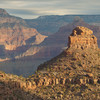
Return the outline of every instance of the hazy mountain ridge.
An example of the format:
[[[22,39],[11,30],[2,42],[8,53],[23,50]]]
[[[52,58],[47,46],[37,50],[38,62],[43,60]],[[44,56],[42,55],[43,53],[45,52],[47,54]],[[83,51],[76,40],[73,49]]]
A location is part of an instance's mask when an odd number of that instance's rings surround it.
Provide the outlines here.
[[[9,28],[11,24],[12,27],[12,25],[17,23],[18,25],[18,23],[25,26],[27,25],[28,26],[24,20],[23,18],[22,20],[22,18],[10,15],[6,10],[0,8],[0,27],[2,25],[3,26],[7,25],[6,26],[8,25]]]
[[[46,35],[50,35],[58,31],[59,27],[61,27],[68,24],[69,23],[71,23],[75,20],[79,20],[80,19],[85,21],[87,23],[100,25],[97,23],[100,23],[100,15],[61,15],[63,16],[57,15],[49,15],[47,16],[41,16],[35,19],[27,19],[25,20],[27,24],[31,27],[33,27],[37,29],[40,33]]]

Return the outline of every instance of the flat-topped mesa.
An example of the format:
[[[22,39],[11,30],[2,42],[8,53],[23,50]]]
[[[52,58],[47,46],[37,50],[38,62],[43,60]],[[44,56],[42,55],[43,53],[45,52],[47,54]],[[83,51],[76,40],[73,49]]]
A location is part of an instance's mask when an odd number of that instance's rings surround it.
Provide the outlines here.
[[[78,26],[73,30],[72,34],[69,36],[68,47],[68,48],[81,49],[89,49],[87,48],[97,49],[98,47],[97,43],[97,39],[93,34],[92,36],[93,32],[93,31],[85,27],[79,26]]]

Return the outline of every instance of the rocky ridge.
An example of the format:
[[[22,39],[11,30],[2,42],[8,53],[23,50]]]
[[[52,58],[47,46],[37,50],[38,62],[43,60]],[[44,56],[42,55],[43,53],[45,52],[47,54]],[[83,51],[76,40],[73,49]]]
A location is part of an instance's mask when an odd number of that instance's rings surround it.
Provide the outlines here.
[[[59,28],[63,26],[68,25],[68,24],[73,22],[73,20],[78,21],[79,20],[83,20],[87,23],[93,24],[96,25],[100,25],[98,22],[100,22],[100,15],[49,15],[45,16],[41,16],[35,19],[27,19],[25,20],[27,24],[31,27],[36,28],[41,34],[46,35],[51,35],[59,30]]]
[[[46,37],[47,36],[44,36],[37,32],[37,30],[32,28],[28,28],[23,26],[18,26],[20,25],[16,26],[18,25],[15,26],[12,28],[9,27],[7,28],[4,27],[0,28],[0,44],[5,46],[5,49],[8,50],[16,50],[17,47],[24,45],[32,45],[41,43]],[[34,37],[34,40],[29,43],[30,42],[26,42],[29,41],[27,40],[31,38]]]
[[[7,12],[6,10],[2,9],[0,9],[0,45],[4,45],[5,46],[5,50],[16,50],[18,46],[19,47],[25,45],[33,45],[40,44],[47,36],[42,35],[34,28],[30,28],[22,18],[13,16],[8,13]]]
[[[99,91],[100,93],[100,50],[97,45],[97,40],[95,36],[91,34],[93,33],[93,32],[85,27],[84,27],[79,26],[75,28],[72,33],[69,37],[68,48],[59,55],[56,57],[47,62],[44,63],[39,66],[37,71],[34,75],[30,76],[27,78],[18,77],[18,76],[9,75],[1,73],[0,76],[0,83],[2,83],[9,88],[9,86],[12,90],[13,91],[17,89],[21,89],[32,94],[30,100],[33,100],[32,97],[35,98],[34,95],[41,98],[41,100],[43,99],[50,100],[85,100],[89,99],[92,100],[94,99],[99,100],[100,98]],[[14,97],[16,96],[12,96],[12,98]],[[1,97],[3,98],[2,94]],[[78,38],[79,36],[79,40]],[[74,37],[74,41],[73,39]],[[81,41],[81,45],[80,43]],[[84,44],[85,42],[85,46]]]
[[[5,10],[0,8],[0,15],[3,16],[9,16],[9,15]]]
[[[22,18],[13,16],[8,13],[5,9],[0,8],[0,25],[3,24],[7,23],[5,24],[11,23],[9,24],[19,23],[23,25],[26,25],[26,23]]]

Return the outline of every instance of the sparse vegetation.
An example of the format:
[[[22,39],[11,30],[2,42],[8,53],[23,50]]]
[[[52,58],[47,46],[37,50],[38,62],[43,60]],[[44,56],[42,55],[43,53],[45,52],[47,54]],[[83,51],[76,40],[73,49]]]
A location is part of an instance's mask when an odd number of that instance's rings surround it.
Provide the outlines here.
[[[45,63],[41,64],[38,68],[38,69],[34,75],[27,77],[29,78],[25,78],[22,76],[18,76],[11,74],[6,74],[2,72],[0,72],[0,97],[4,99],[9,99],[14,100],[12,99],[19,100],[99,100],[100,98],[100,59],[99,55],[100,49],[98,48],[95,49],[90,47],[85,49],[75,48],[76,47],[80,47],[78,46],[80,45],[73,47],[69,48],[56,57]],[[85,32],[86,35],[89,32]]]

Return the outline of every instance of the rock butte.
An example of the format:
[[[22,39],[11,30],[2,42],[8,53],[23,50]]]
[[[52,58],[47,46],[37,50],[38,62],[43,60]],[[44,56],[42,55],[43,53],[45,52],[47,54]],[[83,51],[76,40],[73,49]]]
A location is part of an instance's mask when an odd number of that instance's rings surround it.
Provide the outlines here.
[[[68,46],[69,48],[80,49],[88,49],[89,48],[94,49],[98,48],[97,42],[97,38],[93,35],[92,36],[93,32],[93,31],[85,27],[79,26],[77,26],[73,31],[71,35],[69,37]]]
[[[31,82],[30,79],[26,82],[25,82],[20,81],[16,82],[16,80],[14,86],[16,86],[16,84],[20,85],[17,87],[21,88],[19,87],[24,87],[28,89],[35,89],[36,87],[45,86],[52,85],[63,84],[63,85],[68,83],[77,84],[93,84],[100,83],[100,79],[93,79],[91,75],[88,76],[90,76],[89,80],[88,78],[84,79],[80,78],[78,79],[70,78],[62,77],[64,78],[60,77],[58,78],[44,77],[46,76],[42,77],[44,76],[37,78],[31,79]],[[85,49],[90,48],[94,49],[98,48],[97,43],[97,38],[93,35],[91,34],[93,34],[92,30],[88,29],[84,27],[79,26],[77,27],[73,30],[73,33],[69,36],[68,47],[70,48],[81,49]],[[8,84],[7,81],[6,83]],[[4,76],[3,74],[2,76]],[[50,74],[49,75],[50,77]]]
[[[37,73],[33,75],[28,78],[21,78],[17,76],[0,73],[0,82],[9,87],[13,89],[18,88],[16,89],[21,89],[27,91],[35,90],[42,87],[51,86],[58,86],[62,85],[67,87],[67,85],[76,85],[80,86],[80,90],[84,90],[83,88],[81,89],[81,86],[90,85],[89,88],[90,90],[90,87],[94,87],[91,89],[92,93],[93,93],[94,88],[97,89],[98,89],[100,82],[99,70],[100,64],[100,51],[97,44],[97,40],[95,36],[94,36],[92,31],[84,27],[79,26],[75,28],[72,33],[69,37],[68,45],[68,49],[67,49],[59,55],[56,57],[45,63],[40,65],[38,68]],[[77,99],[80,100],[82,99]],[[91,51],[92,49],[92,53]],[[76,52],[76,56],[75,54]],[[81,61],[82,59],[82,63]],[[89,65],[88,63],[89,61]],[[49,64],[49,68],[48,66]],[[90,70],[91,69],[93,70]],[[1,87],[2,89],[2,86]],[[54,91],[54,88],[53,89]]]

